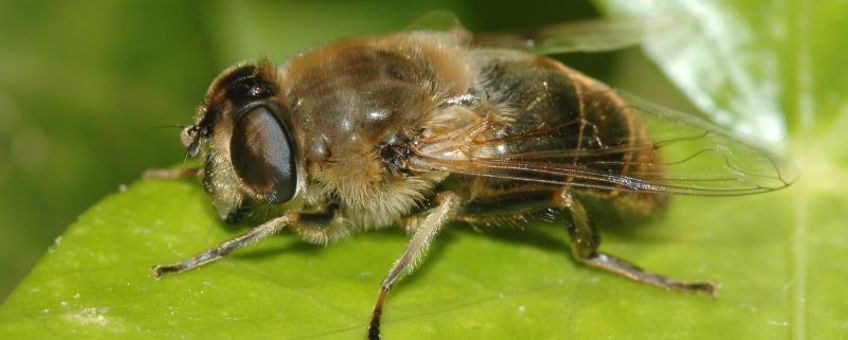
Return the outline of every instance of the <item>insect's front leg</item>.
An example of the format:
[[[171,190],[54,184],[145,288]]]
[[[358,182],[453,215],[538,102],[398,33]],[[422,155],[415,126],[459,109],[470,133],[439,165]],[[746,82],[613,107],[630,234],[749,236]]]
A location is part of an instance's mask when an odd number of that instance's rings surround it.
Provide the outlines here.
[[[158,265],[153,268],[153,275],[157,278],[166,273],[180,273],[212,262],[236,250],[244,247],[278,232],[282,229],[298,222],[300,215],[297,213],[288,213],[280,217],[268,221],[254,228],[243,234],[222,243],[218,246],[200,253],[192,257],[177,263],[168,265]]]
[[[704,292],[712,296],[716,294],[716,284],[709,282],[693,282],[671,279],[662,275],[646,271],[629,261],[597,250],[600,244],[600,236],[597,229],[580,202],[571,195],[567,189],[563,189],[554,199],[554,204],[561,208],[566,209],[571,213],[566,220],[568,231],[571,238],[571,248],[573,255],[577,260],[590,266],[606,270],[623,276],[636,281],[648,283],[665,289],[695,292]]]
[[[461,203],[460,198],[452,192],[446,191],[436,195],[437,206],[425,212],[422,219],[417,219],[417,228],[403,253],[395,262],[382,282],[376,303],[373,310],[368,332],[368,339],[380,339],[380,324],[384,302],[389,291],[405,274],[409,274],[425,253],[432,241],[439,232],[444,224],[450,221],[456,214]]]
[[[182,168],[178,169],[146,169],[141,178],[146,179],[158,179],[173,180],[180,179],[197,177],[200,172],[200,168]]]

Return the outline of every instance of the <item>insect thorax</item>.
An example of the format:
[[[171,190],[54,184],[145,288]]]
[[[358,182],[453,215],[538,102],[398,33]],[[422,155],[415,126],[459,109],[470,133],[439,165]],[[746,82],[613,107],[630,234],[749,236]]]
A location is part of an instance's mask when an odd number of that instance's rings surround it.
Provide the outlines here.
[[[335,200],[344,214],[357,222],[377,227],[394,223],[428,196],[436,183],[431,179],[397,171],[397,154],[391,154],[393,160],[387,160],[385,145],[400,138],[404,139],[420,131],[428,116],[446,98],[467,92],[473,78],[462,57],[463,50],[451,35],[411,35],[407,34],[377,39],[359,39],[338,43],[308,53],[284,65],[285,82],[292,84],[284,99],[289,103],[294,129],[302,134],[300,141],[308,174],[307,194],[314,200]]]

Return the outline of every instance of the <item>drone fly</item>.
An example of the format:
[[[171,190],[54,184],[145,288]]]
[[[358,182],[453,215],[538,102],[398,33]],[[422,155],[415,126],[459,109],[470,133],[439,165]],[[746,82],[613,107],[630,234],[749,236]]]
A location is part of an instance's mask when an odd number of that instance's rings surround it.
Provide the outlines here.
[[[705,121],[632,98],[543,54],[620,48],[627,26],[598,22],[567,25],[523,33],[470,34],[448,15],[440,14],[447,27],[436,29],[422,25],[398,33],[346,39],[304,52],[277,66],[267,61],[234,65],[215,78],[198,110],[194,124],[182,130],[181,139],[189,155],[201,159],[199,169],[152,171],[148,177],[171,178],[198,176],[222,220],[260,219],[256,228],[181,262],[153,267],[155,277],[194,269],[287,228],[311,243],[326,244],[355,233],[401,225],[412,237],[381,283],[368,328],[368,338],[379,338],[381,314],[387,294],[419,261],[441,230],[454,222],[480,226],[514,225],[544,220],[561,224],[570,237],[572,256],[580,263],[665,289],[715,294],[715,283],[678,280],[647,271],[622,258],[600,251],[600,234],[583,204],[589,199],[622,210],[648,215],[661,208],[670,194],[725,196],[768,192],[786,187],[793,181],[777,158]]]

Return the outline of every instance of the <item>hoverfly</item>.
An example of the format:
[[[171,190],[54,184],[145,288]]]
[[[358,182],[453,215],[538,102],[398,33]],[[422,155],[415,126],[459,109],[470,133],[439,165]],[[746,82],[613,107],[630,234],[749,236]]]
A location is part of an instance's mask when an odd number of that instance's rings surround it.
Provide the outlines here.
[[[238,64],[226,70],[213,81],[199,109],[194,124],[182,130],[181,139],[191,157],[200,157],[201,168],[185,170],[156,170],[151,177],[170,178],[198,176],[222,219],[233,222],[249,217],[263,222],[250,231],[176,264],[154,266],[154,276],[186,271],[206,264],[247,245],[288,228],[308,242],[326,244],[353,233],[401,225],[411,234],[410,242],[382,281],[368,330],[368,338],[379,338],[380,320],[386,295],[424,254],[441,230],[451,222],[490,226],[545,220],[560,223],[569,233],[573,258],[587,265],[667,289],[715,294],[715,283],[677,280],[641,269],[630,261],[599,251],[600,235],[583,203],[588,200],[599,201],[622,210],[647,214],[660,209],[670,194],[717,196],[740,195],[768,192],[788,186],[794,180],[777,158],[695,117],[670,111],[621,93],[542,54],[548,53],[619,48],[635,40],[628,25],[602,23],[567,25],[525,33],[469,34],[451,15],[435,14],[420,22],[448,22],[447,29],[415,29],[387,35],[344,39],[300,54],[278,66],[266,61]]]

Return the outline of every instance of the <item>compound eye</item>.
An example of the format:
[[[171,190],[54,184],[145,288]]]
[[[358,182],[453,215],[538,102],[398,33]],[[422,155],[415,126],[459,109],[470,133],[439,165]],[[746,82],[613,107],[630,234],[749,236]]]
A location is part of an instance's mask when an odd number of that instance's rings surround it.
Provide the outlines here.
[[[279,203],[287,201],[293,197],[296,189],[296,172],[292,145],[283,125],[269,108],[265,106],[257,106],[241,116],[236,123],[233,133],[230,146],[231,158],[235,171],[241,179],[252,191],[271,203]]]

